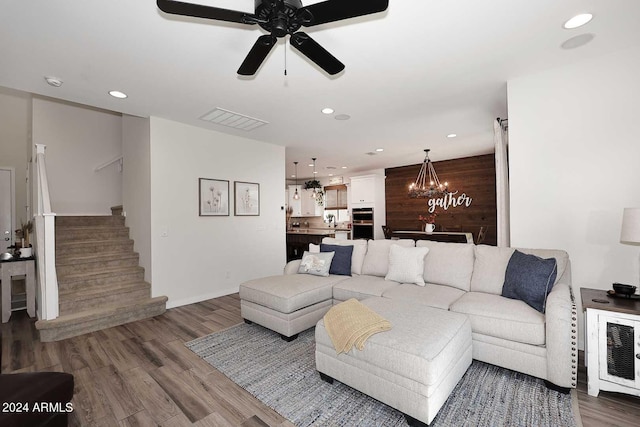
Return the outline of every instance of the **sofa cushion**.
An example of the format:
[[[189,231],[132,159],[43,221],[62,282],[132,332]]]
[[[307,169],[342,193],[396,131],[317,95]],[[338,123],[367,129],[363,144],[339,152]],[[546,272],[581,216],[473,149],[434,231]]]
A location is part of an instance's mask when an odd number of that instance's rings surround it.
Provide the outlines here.
[[[415,247],[403,247],[399,245],[392,244],[389,253],[389,268],[385,279],[404,283],[412,283],[421,286],[425,285],[423,276],[424,268],[424,259],[430,249],[423,247],[419,248]]]
[[[541,258],[555,258],[557,263],[557,273],[554,285],[559,282],[559,281],[566,271],[569,263],[569,256],[567,252],[563,250],[547,249],[539,249],[519,248],[515,248],[523,253],[537,256]]]
[[[468,292],[451,305],[450,310],[459,313],[466,314],[470,319],[473,332],[485,335],[533,345],[545,345],[545,316],[522,301],[507,298],[497,295],[478,292]]]
[[[399,286],[390,288],[384,291],[382,297],[400,301],[407,301],[441,309],[446,310],[458,299],[466,293],[456,288],[434,284],[427,283],[423,288],[408,284],[402,284]]]
[[[332,299],[332,286],[348,278],[348,276],[332,275],[325,277],[303,274],[291,274],[266,277],[248,281],[241,284],[239,290],[240,299],[255,303],[283,313],[291,313],[302,308],[315,304],[319,302]]]
[[[389,379],[423,396],[431,396],[453,365],[471,348],[472,340],[469,320],[464,316],[458,314],[405,302],[399,303],[382,298],[370,298],[361,302],[393,324],[391,331],[376,334],[369,338],[364,351],[352,350],[346,354],[337,356],[322,320],[317,323],[315,336],[317,344],[316,352],[323,352],[342,362],[345,368],[355,366],[362,375],[374,375],[379,374],[384,378]]]
[[[386,291],[401,285],[397,282],[386,280],[382,277],[365,275],[356,275],[333,286],[333,298],[341,301],[345,301],[351,298],[355,298],[359,300],[374,296],[381,296]]]
[[[351,267],[353,246],[332,245],[321,243],[320,248],[320,252],[334,252],[335,254],[332,260],[329,272],[331,274],[351,276]]]
[[[507,265],[512,255],[516,248],[512,248],[497,247],[485,245],[477,245],[475,248],[475,261],[471,283],[470,291],[491,293],[497,295],[501,295]],[[556,258],[558,266],[556,281],[563,275],[568,263],[569,258],[567,252],[560,250],[534,249],[517,248],[521,252],[538,256],[542,258]]]
[[[352,274],[362,274],[362,267],[365,255],[367,251],[367,241],[363,239],[351,240],[341,240],[334,238],[326,237],[322,239],[322,243],[334,245],[347,246],[353,246],[352,261],[351,268]]]
[[[509,298],[521,300],[541,313],[545,313],[545,305],[547,296],[550,292],[555,281],[557,272],[557,262],[555,258],[544,259],[530,254],[525,254],[517,250],[515,250],[508,263],[505,275],[505,280],[502,291],[502,296]]]
[[[415,242],[411,239],[392,240],[386,239],[382,239],[378,240],[369,240],[368,242],[367,251],[364,260],[362,270],[362,275],[367,275],[384,277],[387,274],[389,266],[389,251],[392,244],[396,244],[405,247],[415,247]]]
[[[321,276],[328,276],[329,272],[335,252],[311,253],[305,250],[297,273]]]
[[[465,243],[449,243],[424,240],[419,240],[415,243],[417,247],[429,247],[429,253],[425,259],[424,274],[424,282],[452,286],[465,291],[469,291],[474,267],[474,245]]]
[[[474,292],[482,292],[500,295],[502,291],[507,264],[514,250],[513,248],[497,247],[485,245],[477,245],[475,248],[475,261],[470,290]]]

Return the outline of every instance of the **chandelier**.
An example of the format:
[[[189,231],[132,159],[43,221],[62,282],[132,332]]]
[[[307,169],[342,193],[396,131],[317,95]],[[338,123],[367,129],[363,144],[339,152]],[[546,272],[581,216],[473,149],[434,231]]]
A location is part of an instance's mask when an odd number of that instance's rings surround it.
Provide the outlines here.
[[[409,188],[408,194],[410,198],[425,198],[436,197],[448,194],[449,192],[447,182],[441,183],[437,175],[433,164],[429,158],[429,153],[430,149],[424,149],[426,155],[415,182],[410,185]]]

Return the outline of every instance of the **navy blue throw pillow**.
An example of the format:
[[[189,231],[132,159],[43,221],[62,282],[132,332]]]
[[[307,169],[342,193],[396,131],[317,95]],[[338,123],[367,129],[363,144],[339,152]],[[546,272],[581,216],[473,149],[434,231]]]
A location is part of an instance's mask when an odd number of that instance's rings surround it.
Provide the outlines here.
[[[329,274],[340,275],[346,275],[351,276],[351,265],[353,246],[351,245],[347,246],[333,245],[325,244],[321,243],[320,248],[320,252],[335,252],[330,268]]]
[[[505,279],[502,290],[502,296],[523,301],[541,313],[545,312],[546,299],[552,288],[555,282],[557,274],[557,262],[555,258],[545,259],[515,250],[508,263],[505,275]]]

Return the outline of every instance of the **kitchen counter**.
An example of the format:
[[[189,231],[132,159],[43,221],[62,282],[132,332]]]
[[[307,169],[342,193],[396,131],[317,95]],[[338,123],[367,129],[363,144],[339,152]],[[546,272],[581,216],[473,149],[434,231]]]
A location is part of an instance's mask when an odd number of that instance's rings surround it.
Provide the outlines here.
[[[286,232],[287,252],[287,261],[301,258],[304,252],[308,250],[310,244],[320,245],[324,237],[336,237],[336,233],[344,233],[342,238],[346,239],[351,230],[340,228],[295,228]]]
[[[301,234],[323,236],[330,236],[335,235],[336,232],[350,232],[350,230],[345,228],[325,228],[321,229],[315,228],[296,228],[287,231],[287,234]]]

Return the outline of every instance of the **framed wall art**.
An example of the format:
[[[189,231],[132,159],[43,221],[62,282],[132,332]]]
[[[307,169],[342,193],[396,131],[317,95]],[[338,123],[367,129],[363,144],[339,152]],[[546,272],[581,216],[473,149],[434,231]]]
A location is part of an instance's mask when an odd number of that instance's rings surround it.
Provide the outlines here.
[[[234,191],[235,195],[234,199],[235,211],[236,216],[260,216],[260,189],[258,183],[243,182],[235,181],[234,184]]]
[[[229,180],[224,180],[199,178],[199,216],[230,216],[229,199]]]

